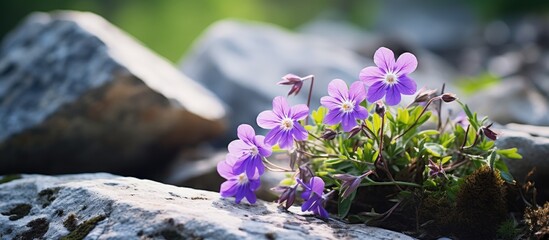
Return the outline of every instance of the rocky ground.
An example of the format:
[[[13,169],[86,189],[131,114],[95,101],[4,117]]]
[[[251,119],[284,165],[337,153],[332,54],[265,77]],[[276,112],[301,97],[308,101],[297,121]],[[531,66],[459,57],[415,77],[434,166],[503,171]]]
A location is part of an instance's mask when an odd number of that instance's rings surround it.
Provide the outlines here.
[[[245,204],[235,204],[233,199],[221,199],[218,193],[172,186],[152,181],[101,173],[57,176],[25,175],[21,178],[0,184],[0,239],[270,239],[413,239],[405,235],[382,229],[360,225],[349,225],[333,220],[324,221],[309,215],[305,215],[296,208],[292,208],[288,211],[278,208],[277,204],[261,201],[253,205]]]

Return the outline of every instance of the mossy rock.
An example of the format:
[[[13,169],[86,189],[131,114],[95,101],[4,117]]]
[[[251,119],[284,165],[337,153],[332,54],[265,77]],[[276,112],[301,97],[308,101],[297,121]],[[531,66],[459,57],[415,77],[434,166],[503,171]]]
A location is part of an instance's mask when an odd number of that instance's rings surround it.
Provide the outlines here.
[[[477,170],[467,177],[462,185],[461,185],[457,195],[455,212],[456,220],[456,228],[454,232],[460,239],[495,239],[498,228],[507,218],[506,189],[498,171],[485,166]]]

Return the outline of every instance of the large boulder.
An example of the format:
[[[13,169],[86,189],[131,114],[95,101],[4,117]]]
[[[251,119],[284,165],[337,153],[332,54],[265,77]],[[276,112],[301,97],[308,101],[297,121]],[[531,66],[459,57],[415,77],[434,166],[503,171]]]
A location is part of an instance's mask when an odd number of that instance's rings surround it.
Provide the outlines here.
[[[254,205],[244,204],[235,204],[233,199],[221,199],[218,193],[177,187],[146,180],[103,174],[82,174],[54,177],[35,175],[24,175],[22,179],[14,180],[0,185],[0,239],[59,239],[63,237],[78,239],[413,239],[406,235],[382,229],[360,225],[350,225],[334,220],[324,221],[307,214],[300,213],[296,206],[287,211],[278,208],[277,204],[260,201]]]
[[[0,47],[0,172],[65,173],[105,171],[127,175],[146,176],[174,157],[181,147],[194,145],[223,133],[225,111],[223,105],[212,93],[182,74],[167,61],[144,47],[135,40],[97,15],[90,13],[63,11],[51,13],[33,13],[19,27],[9,34]]]
[[[500,148],[517,148],[523,159],[517,160],[507,160],[506,162],[512,175],[522,183],[529,172],[535,169],[534,173],[529,180],[534,180],[541,198],[549,201],[549,127],[534,126],[514,124],[508,124],[500,129],[500,135],[495,144]]]
[[[224,20],[214,24],[206,30],[182,61],[181,70],[187,75],[201,83],[219,96],[228,106],[229,130],[224,139],[226,143],[234,138],[237,126],[243,123],[254,125],[257,116],[262,110],[272,109],[272,99],[277,96],[286,96],[291,87],[285,86],[275,86],[281,77],[289,73],[305,76],[311,74],[316,76],[312,97],[311,108],[319,107],[319,99],[327,94],[327,86],[330,81],[336,78],[344,79],[348,84],[358,80],[358,76],[361,69],[367,66],[373,66],[372,58],[375,50],[385,44],[379,43],[368,50],[368,57],[352,48],[350,44],[344,44],[336,39],[309,33],[305,34],[295,33],[270,24],[238,21],[232,20]],[[440,88],[443,82],[453,77],[453,71],[443,67],[437,72],[423,63],[423,55],[419,53],[418,58],[420,62],[418,70],[410,75],[418,81],[418,87],[426,86]],[[307,80],[298,96],[289,98],[291,103],[306,103],[309,84]],[[414,97],[407,97],[404,101],[409,101]],[[362,36],[360,32],[356,32],[355,36]],[[434,81],[423,81],[426,79],[434,79]],[[346,33],[353,32],[350,28]]]

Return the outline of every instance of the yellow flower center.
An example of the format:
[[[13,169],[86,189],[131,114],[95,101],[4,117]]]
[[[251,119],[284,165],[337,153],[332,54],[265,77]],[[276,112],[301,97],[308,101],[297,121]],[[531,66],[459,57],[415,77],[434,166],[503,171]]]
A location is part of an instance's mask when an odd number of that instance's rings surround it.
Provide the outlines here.
[[[238,182],[240,185],[245,184],[248,182],[248,177],[247,179],[246,173],[243,173],[239,175],[238,178]]]
[[[354,103],[348,100],[347,100],[343,102],[340,107],[342,111],[346,113],[351,112],[354,108]]]
[[[294,124],[292,119],[288,118],[284,118],[281,122],[281,128],[284,130],[291,130],[293,128],[293,124]]]
[[[387,73],[385,76],[385,80],[384,78],[385,83],[390,84],[390,85],[394,84],[398,82],[398,78],[395,74],[391,73]]]

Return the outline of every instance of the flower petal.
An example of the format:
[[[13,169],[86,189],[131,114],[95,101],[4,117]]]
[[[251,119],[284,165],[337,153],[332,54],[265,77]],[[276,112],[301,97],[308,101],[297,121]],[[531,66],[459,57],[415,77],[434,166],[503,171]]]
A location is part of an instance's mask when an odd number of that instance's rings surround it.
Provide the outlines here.
[[[278,144],[277,143],[281,137],[283,130],[279,127],[278,126],[269,131],[265,137],[265,143],[266,143],[272,146],[276,144]]]
[[[269,157],[272,153],[272,147],[266,144],[265,143],[265,137],[260,135],[259,135],[255,137],[255,141],[254,142],[257,148],[258,148],[259,154],[263,157]]]
[[[334,110],[329,110],[328,114],[325,117],[323,121],[325,124],[334,125],[340,123],[342,120],[342,111],[339,110],[341,109],[332,109]]]
[[[306,140],[308,137],[308,133],[302,125],[297,122],[294,122],[294,127],[291,131],[292,136],[297,140],[300,141]]]
[[[379,81],[370,86],[367,92],[367,100],[372,103],[380,99],[386,94],[388,86],[382,81]]]
[[[282,119],[272,111],[270,110],[266,110],[268,111],[264,111],[259,114],[256,121],[257,121],[258,126],[265,129],[272,129],[280,125],[280,123]]]
[[[278,96],[273,99],[273,112],[282,119],[282,118],[287,117],[288,117],[290,112],[290,108],[288,104],[287,99],[281,96]]]
[[[251,144],[254,142],[255,136],[255,132],[253,128],[250,125],[246,124],[242,124],[238,126],[237,130],[237,134],[238,138],[242,140],[247,143]]]
[[[361,102],[365,100],[366,96],[366,92],[365,88],[364,83],[359,81],[355,81],[350,87],[349,92],[349,100],[354,101],[356,105],[360,104]]]
[[[339,79],[334,79],[329,83],[328,88],[328,93],[329,95],[338,99],[348,99],[349,97],[348,89],[347,85],[343,80]]]
[[[250,190],[251,191],[248,191],[245,195],[245,197],[249,203],[254,204],[256,202],[257,198],[254,192]]]
[[[341,125],[342,123],[342,127],[345,132],[349,132],[351,129],[357,125],[355,118],[351,115],[353,114],[343,114],[342,120]]]
[[[238,184],[237,186],[238,181],[234,180],[229,180],[224,182],[223,182],[220,187],[220,193],[222,197],[227,197],[234,196],[236,193],[238,189]]]
[[[386,101],[386,104],[391,106],[399,104],[401,100],[401,95],[397,88],[394,86],[390,86],[387,91],[387,93],[385,97]]]
[[[320,196],[322,196],[324,189],[325,184],[323,180],[319,177],[314,176],[310,181],[311,185],[311,187],[312,191]]]
[[[416,68],[418,63],[416,58],[413,54],[406,52],[399,56],[396,62],[395,67],[395,73],[398,77],[399,76],[411,73],[411,72],[415,71]]]
[[[363,69],[361,71],[359,75],[359,79],[364,82],[367,86],[370,86],[376,82],[381,81],[382,81],[385,75],[382,70],[378,67],[376,67],[371,66]]]
[[[416,83],[410,78],[406,75],[401,75],[399,78],[397,85],[396,83],[395,85],[400,93],[406,95],[412,95],[416,93],[417,87]]]
[[[393,72],[395,64],[394,52],[389,49],[384,47],[381,47],[375,52],[374,57],[374,63],[385,73],[389,72]]]
[[[236,185],[238,186],[237,189],[235,196],[235,201],[238,205],[244,197],[246,193],[248,190],[246,185]]]
[[[355,105],[354,112],[354,118],[357,119],[366,119],[368,117],[368,113],[367,109],[359,105]]]
[[[249,154],[251,148],[250,144],[247,143],[241,140],[234,140],[229,143],[228,148],[229,153],[239,158],[240,160],[243,156],[244,157]]]
[[[321,97],[320,102],[323,106],[331,110],[332,109],[340,109],[341,105],[341,100],[338,100],[338,99],[331,96],[323,96],[325,97]]]
[[[222,161],[218,163],[217,168],[219,175],[226,179],[230,179],[234,177],[236,175],[233,171],[233,166],[229,164],[225,161]]]
[[[301,120],[307,117],[309,113],[309,108],[304,104],[299,104],[297,105],[296,105],[291,108],[291,112],[292,116],[290,116],[292,119],[297,120]]]
[[[282,130],[281,132],[281,136],[278,142],[281,149],[290,149],[293,145],[293,138],[291,132],[291,131]]]

